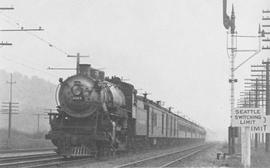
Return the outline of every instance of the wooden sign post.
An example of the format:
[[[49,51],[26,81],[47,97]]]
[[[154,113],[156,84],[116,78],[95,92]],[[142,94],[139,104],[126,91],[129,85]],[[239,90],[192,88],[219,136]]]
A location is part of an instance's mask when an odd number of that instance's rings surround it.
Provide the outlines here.
[[[251,158],[250,160],[251,152],[250,135],[250,127],[242,127],[241,130],[241,160],[242,166],[243,164],[245,168],[248,167],[250,167],[251,163]]]
[[[249,168],[251,165],[251,150],[250,133],[252,127],[253,129],[254,130],[259,130],[259,127],[262,127],[265,122],[264,114],[263,113],[263,109],[257,108],[236,108],[233,110],[232,119],[232,126],[241,127],[241,162],[244,166],[245,168]]]

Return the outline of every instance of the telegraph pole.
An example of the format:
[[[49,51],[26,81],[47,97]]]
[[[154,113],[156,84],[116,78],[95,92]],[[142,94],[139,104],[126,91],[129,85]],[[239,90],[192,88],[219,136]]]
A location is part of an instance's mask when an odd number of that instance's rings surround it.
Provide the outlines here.
[[[0,10],[14,10],[14,7],[0,7]]]
[[[255,108],[258,108],[259,106],[259,102],[258,97],[259,99],[259,93],[258,88],[259,90],[259,83],[258,78],[256,78],[255,85]],[[258,133],[255,133],[255,149],[259,148],[258,147]]]
[[[76,70],[76,74],[77,74],[81,73],[79,71],[80,58],[83,57],[90,57],[85,55],[85,56],[80,55],[80,53],[77,53],[77,55],[67,55],[67,57],[72,57],[76,58],[76,68],[56,68],[48,67],[48,70]]]
[[[40,131],[40,115],[42,114],[39,113],[37,113],[32,115],[38,116],[37,117],[37,133],[41,132]]]
[[[248,100],[249,98],[249,107],[252,107],[259,108],[260,104],[260,102],[263,102],[264,100],[264,96],[261,96],[260,98],[260,92],[265,92],[264,85],[259,83],[259,81],[261,79],[256,78],[257,79],[245,79],[250,81],[252,82],[248,82],[244,83],[249,85],[250,86],[245,86],[245,88],[250,88],[249,93]],[[258,147],[258,139],[259,133],[255,132],[254,135],[255,135],[254,142],[254,146],[256,150]],[[259,72],[264,71],[266,70],[251,70],[251,72]],[[260,66],[255,66],[258,67],[264,67],[264,65]],[[263,106],[263,103],[261,103],[261,106]],[[244,96],[246,96],[246,94],[242,95]],[[261,76],[260,74],[259,76]],[[247,97],[243,97],[245,98]],[[244,107],[246,107],[245,105]]]
[[[41,27],[35,28],[27,28],[21,27],[18,29],[1,29],[0,31],[10,32],[11,31],[41,31],[45,30]],[[0,10],[14,10],[14,7],[0,7]],[[4,42],[6,43],[2,42],[1,41],[0,46],[8,46],[12,45],[12,43]]]
[[[66,57],[75,57],[77,59],[76,64],[76,74],[79,74],[80,73],[79,70],[80,58],[83,57],[90,57],[88,56],[83,56],[79,54],[81,53],[77,53],[77,55],[69,55]]]
[[[48,116],[46,114],[40,113],[34,113],[36,114],[32,114],[37,117],[37,128],[36,132],[39,133],[40,131],[40,117],[43,116]]]
[[[270,50],[270,46],[264,43],[268,43],[270,42],[270,40],[268,36],[270,33],[267,29],[270,28],[270,25],[265,23],[266,21],[270,21],[270,17],[268,16],[263,16],[262,20],[264,24],[261,26],[267,30],[262,29],[259,30],[259,34],[260,32],[264,38],[265,37],[266,38],[262,39],[262,42],[264,42],[263,47],[262,45],[262,50]],[[265,111],[266,115],[270,115],[270,97],[269,92],[270,94],[269,85],[269,69],[270,59],[268,58],[266,62],[263,62],[264,65],[265,63],[266,69],[266,78],[265,76],[266,82],[266,107],[265,105],[266,110]],[[270,133],[266,133],[265,136],[265,151],[268,152],[269,152],[270,138]],[[268,10],[264,10],[262,11],[263,15],[270,14],[270,11]]]
[[[12,44],[13,43],[4,42],[0,42],[0,46],[11,46]],[[14,10],[14,8],[12,7],[0,7],[0,10]]]
[[[9,101],[9,119],[8,134],[8,138],[10,138],[11,123],[11,119],[12,105],[12,88],[13,84],[15,84],[17,83],[13,81],[13,77],[11,72],[10,77],[10,81],[7,81],[7,82],[10,86],[10,91],[9,96],[10,94]]]
[[[45,30],[41,27],[35,28],[27,28],[21,27],[18,29],[1,29],[0,31],[6,32],[21,31],[43,31]]]
[[[12,115],[15,114],[19,114],[14,112],[15,111],[19,111],[15,108],[18,108],[18,104],[17,102],[13,102],[12,97],[12,93],[13,89],[12,91],[13,85],[17,82],[13,81],[13,77],[11,72],[10,77],[10,81],[7,81],[7,84],[9,84],[9,102],[2,102],[3,106],[2,104],[3,110],[2,108],[2,114],[8,114],[8,137],[7,144],[8,148],[10,148],[11,140],[11,136],[12,120]],[[8,109],[4,109],[4,108],[8,107]]]
[[[12,44],[13,43],[5,42],[0,42],[0,46],[11,46]]]
[[[270,115],[270,100],[269,95],[270,97],[269,92],[270,94],[269,85],[269,74],[270,66],[269,68],[270,63],[270,59],[268,58],[266,62],[263,62],[264,65],[265,63],[266,69],[266,107],[265,105],[266,109],[266,115]],[[269,152],[269,135],[270,134],[266,133],[265,149],[266,152]]]

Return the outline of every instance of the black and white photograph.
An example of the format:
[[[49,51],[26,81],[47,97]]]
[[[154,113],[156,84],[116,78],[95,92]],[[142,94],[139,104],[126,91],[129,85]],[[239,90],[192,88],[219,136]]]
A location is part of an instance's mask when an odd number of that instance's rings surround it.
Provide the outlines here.
[[[172,167],[225,168],[270,168],[270,0],[265,0],[0,0],[0,168],[99,168]]]

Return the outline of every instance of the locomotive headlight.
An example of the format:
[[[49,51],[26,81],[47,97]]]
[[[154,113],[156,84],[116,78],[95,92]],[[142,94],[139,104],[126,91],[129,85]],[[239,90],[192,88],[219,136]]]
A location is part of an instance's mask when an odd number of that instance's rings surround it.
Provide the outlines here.
[[[78,85],[74,85],[71,90],[72,90],[72,92],[75,96],[79,96],[82,92],[82,88]]]

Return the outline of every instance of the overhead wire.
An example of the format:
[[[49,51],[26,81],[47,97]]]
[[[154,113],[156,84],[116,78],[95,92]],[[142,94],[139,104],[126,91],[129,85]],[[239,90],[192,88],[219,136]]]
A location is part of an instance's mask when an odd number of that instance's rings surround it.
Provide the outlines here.
[[[2,55],[1,56],[2,58],[6,60],[20,65],[33,70],[48,74],[48,75],[57,77],[59,77],[55,75],[46,71],[28,65],[17,61],[15,61]],[[32,36],[45,43],[49,45],[47,46],[54,48],[60,52],[66,55],[68,55],[68,53],[64,50],[57,47],[48,41],[41,37],[31,32],[25,31],[25,33],[30,34]],[[11,18],[11,17],[6,15],[1,12],[0,11],[0,16],[5,16],[1,18],[7,23],[12,26],[15,26],[20,28],[23,27],[16,19]],[[9,20],[13,20],[12,22]],[[3,46],[0,47],[1,49]],[[29,60],[28,62],[30,62]]]
[[[65,55],[69,55],[67,51],[58,47],[47,40],[39,36],[32,32],[28,31],[23,31],[26,33],[32,36],[45,43],[50,47],[55,49]],[[24,26],[18,22],[17,19],[15,19],[3,13],[0,13],[1,15],[2,16],[6,18],[6,19],[3,20],[5,21],[9,24],[13,26],[18,26],[18,28],[20,28]],[[12,22],[8,21],[11,20],[12,20]],[[7,20],[8,19],[10,20]]]
[[[20,65],[33,70],[48,74],[48,75],[56,77],[60,77],[58,76],[43,70],[30,66],[20,62],[15,61],[2,55],[1,56],[2,58],[6,60]]]

